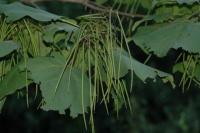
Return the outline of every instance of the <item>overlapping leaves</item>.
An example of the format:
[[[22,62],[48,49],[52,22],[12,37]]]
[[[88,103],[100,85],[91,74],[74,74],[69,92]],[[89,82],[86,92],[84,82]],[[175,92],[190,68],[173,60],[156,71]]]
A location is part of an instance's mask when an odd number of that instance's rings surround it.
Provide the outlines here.
[[[52,22],[60,19],[61,17],[41,10],[18,3],[14,3],[9,5],[0,5],[0,13],[5,15],[8,22],[13,22],[23,19],[26,17],[32,18],[28,22],[24,21],[25,27],[26,29],[21,30],[17,37],[15,35],[16,40],[23,42],[21,50],[18,57],[25,62],[23,65],[13,67],[11,71],[5,74],[2,81],[0,83],[0,100],[4,99],[5,97],[26,86],[30,83],[29,79],[40,86],[40,88],[43,98],[41,108],[45,110],[57,110],[63,115],[68,108],[72,117],[75,117],[79,114],[85,113],[91,105],[91,100],[95,101],[100,96],[99,92],[102,92],[103,98],[105,105],[110,99],[104,99],[109,98],[109,94],[115,92],[118,96],[125,97],[125,93],[127,93],[127,89],[122,80],[129,70],[133,71],[144,83],[148,77],[155,80],[157,76],[172,83],[173,83],[173,78],[171,75],[148,66],[139,62],[133,58],[126,52],[122,48],[123,44],[118,44],[119,41],[113,37],[117,38],[115,33],[111,33],[113,28],[111,22],[110,25],[106,17],[98,17],[100,18],[104,18],[99,21],[96,19],[86,21],[81,30],[77,32],[77,27],[65,23],[57,22],[51,23],[47,26],[43,23],[42,23],[46,29],[45,31],[40,31],[38,34],[28,26],[26,25],[31,24],[31,21],[46,22]],[[77,33],[73,35],[75,50],[71,51],[66,49],[53,48],[47,53],[40,55],[37,52],[37,46],[39,46],[42,38],[46,42],[55,45],[54,40],[59,33],[64,32],[61,37],[65,38],[67,37],[65,33],[71,33],[75,31]],[[145,30],[139,29],[135,37],[136,43],[142,47],[145,41],[149,41],[147,42],[154,46],[150,48],[156,49],[157,45],[160,43],[159,40],[153,41],[149,39],[155,39],[150,33],[154,28],[149,28],[152,30],[144,29]],[[7,49],[8,44],[2,48],[1,58],[17,49],[19,47],[14,47]],[[178,30],[173,35],[179,36],[179,32],[187,25],[185,21],[184,26],[178,28]],[[66,64],[66,59],[62,55],[66,51],[72,55],[68,57],[68,61]],[[29,49],[26,45],[30,43],[32,47],[31,49],[35,54],[28,53]],[[168,49],[160,53],[159,55],[164,55],[167,53]],[[22,31],[30,35],[24,38]],[[54,52],[59,53],[51,57],[51,52]],[[145,39],[143,37],[143,32],[148,32],[148,34],[145,33]],[[178,24],[169,29],[171,30],[175,27],[180,24]],[[94,93],[90,91],[93,87]],[[155,33],[156,35],[162,31]],[[37,37],[37,41],[33,40]],[[158,41],[156,46],[154,43]],[[112,74],[115,70],[116,74]],[[172,35],[168,38],[173,38]],[[166,45],[171,43],[169,41]],[[196,27],[192,27],[194,30]],[[71,66],[67,66],[69,63]],[[149,34],[150,37],[146,36]],[[92,113],[93,109],[90,110]],[[9,84],[11,82],[14,84]],[[102,87],[100,91],[100,86]],[[43,35],[40,32],[43,32]]]

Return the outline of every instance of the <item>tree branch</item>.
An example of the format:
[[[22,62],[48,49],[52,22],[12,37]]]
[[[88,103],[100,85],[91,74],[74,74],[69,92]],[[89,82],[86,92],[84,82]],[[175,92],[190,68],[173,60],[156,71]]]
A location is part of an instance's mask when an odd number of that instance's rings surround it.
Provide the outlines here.
[[[88,0],[21,0],[22,2],[31,4],[41,2],[51,2],[56,1],[66,3],[64,2],[75,3],[80,4],[86,7],[96,11],[105,13],[118,14],[118,15],[127,17],[132,18],[142,18],[145,16],[141,14],[134,14],[123,12],[117,10],[113,10],[108,8],[104,6],[99,6]]]

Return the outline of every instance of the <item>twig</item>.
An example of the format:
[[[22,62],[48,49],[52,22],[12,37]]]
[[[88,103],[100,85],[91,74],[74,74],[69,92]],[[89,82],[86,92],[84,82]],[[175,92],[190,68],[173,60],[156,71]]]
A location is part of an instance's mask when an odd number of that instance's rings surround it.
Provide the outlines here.
[[[138,14],[134,14],[123,12],[116,10],[109,9],[105,7],[103,8],[97,6],[92,4],[89,2],[85,3],[83,3],[83,5],[93,10],[99,11],[102,12],[109,13],[110,12],[112,14],[118,14],[118,15],[132,18],[143,18],[144,16],[145,15]]]
[[[66,3],[64,2],[75,3],[80,4],[84,6],[93,10],[105,13],[118,14],[118,15],[127,17],[132,18],[142,18],[145,16],[141,14],[134,14],[123,12],[117,10],[113,10],[108,8],[104,6],[99,6],[92,2],[88,0],[57,0],[58,2],[62,2]],[[30,3],[34,4],[32,3],[43,2],[51,2],[54,0],[21,0],[22,2],[26,3]]]

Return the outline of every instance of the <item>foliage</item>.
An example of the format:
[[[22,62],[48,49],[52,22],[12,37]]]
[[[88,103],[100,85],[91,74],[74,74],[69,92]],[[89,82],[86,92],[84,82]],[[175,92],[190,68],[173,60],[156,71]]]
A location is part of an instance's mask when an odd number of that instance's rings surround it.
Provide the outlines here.
[[[60,17],[56,15],[52,14],[42,10],[33,8],[31,7],[24,6],[23,4],[19,3],[11,3],[13,4],[5,5],[1,5],[0,8],[0,13],[6,15],[7,17],[6,21],[16,21],[23,18],[28,16],[38,21],[45,22],[47,22],[52,20],[56,20],[60,19]]]
[[[157,56],[161,57],[166,56],[169,51],[171,48],[175,49],[182,48],[182,49],[191,53],[199,53],[200,49],[199,44],[198,46],[199,38],[198,36],[199,32],[199,23],[189,22],[185,21],[187,22],[180,21],[182,22],[175,22],[164,24],[155,25],[151,26],[147,26],[139,28],[137,32],[134,36],[134,40],[138,46],[145,50],[143,51],[154,52]]]
[[[18,49],[18,45],[15,43],[11,41],[3,41],[5,42],[1,42],[0,47],[0,57],[3,57],[9,54],[15,50]]]
[[[64,72],[62,78],[61,75],[64,67],[65,59],[62,57],[57,56],[53,57],[40,57],[28,60],[27,69],[31,71],[31,76],[34,82],[39,84],[40,82],[40,86],[44,100],[45,103],[41,106],[45,110],[58,110],[61,114],[65,114],[65,109],[70,108],[71,114],[72,117],[76,117],[79,113],[83,113],[88,110],[87,109],[87,108],[90,104],[90,83],[88,79],[79,69],[73,68],[67,68]],[[60,80],[59,84],[57,82]]]
[[[72,20],[46,11],[17,2],[9,4],[0,4],[0,69],[0,108],[2,108],[6,98],[10,95],[16,93],[25,93],[27,101],[27,106],[29,106],[29,101],[30,85],[35,85],[37,98],[38,88],[41,92],[42,98],[38,107],[47,111],[52,110],[57,111],[63,115],[68,109],[72,118],[76,117],[81,113],[85,124],[87,124],[86,113],[89,113],[89,121],[94,132],[94,120],[93,115],[96,110],[96,104],[103,103],[108,114],[109,112],[109,106],[113,104],[117,112],[121,108],[123,104],[132,111],[131,103],[129,95],[132,91],[135,77],[147,84],[148,79],[155,81],[160,77],[164,83],[170,82],[172,88],[176,87],[173,76],[177,71],[184,74],[180,82],[184,90],[190,87],[192,81],[199,85],[199,58],[200,48],[198,44],[199,40],[199,6],[196,0],[187,1],[181,0],[146,0],[148,1],[129,0],[125,1],[117,0],[112,4],[112,8],[120,13],[109,10],[104,11],[109,13],[89,14],[80,16]],[[179,50],[181,47],[180,54],[172,67],[174,71],[168,70],[165,72],[147,64],[153,54],[161,59],[169,54],[171,49]],[[149,56],[145,62],[141,62],[135,57],[132,49],[132,45],[140,47]],[[124,11],[130,14],[145,14],[140,18],[131,18],[127,21],[125,17],[130,16],[122,12]],[[106,0],[97,0],[96,2],[99,7],[113,3]]]

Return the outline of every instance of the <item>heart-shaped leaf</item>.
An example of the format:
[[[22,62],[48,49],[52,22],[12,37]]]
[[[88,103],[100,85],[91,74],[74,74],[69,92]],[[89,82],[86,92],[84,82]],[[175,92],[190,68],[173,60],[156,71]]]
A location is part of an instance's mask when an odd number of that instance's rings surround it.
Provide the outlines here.
[[[90,104],[90,82],[86,75],[83,75],[81,70],[74,68],[70,69],[68,68],[64,71],[63,72],[65,65],[65,59],[60,56],[57,56],[53,57],[39,57],[32,59],[29,60],[27,67],[30,70],[32,79],[37,83],[40,84],[41,89],[43,98],[44,98],[45,103],[42,107],[42,109],[47,110],[56,110],[60,112],[58,113],[64,114],[66,109],[70,108],[70,113],[72,117],[76,117],[79,114],[85,113]]]

